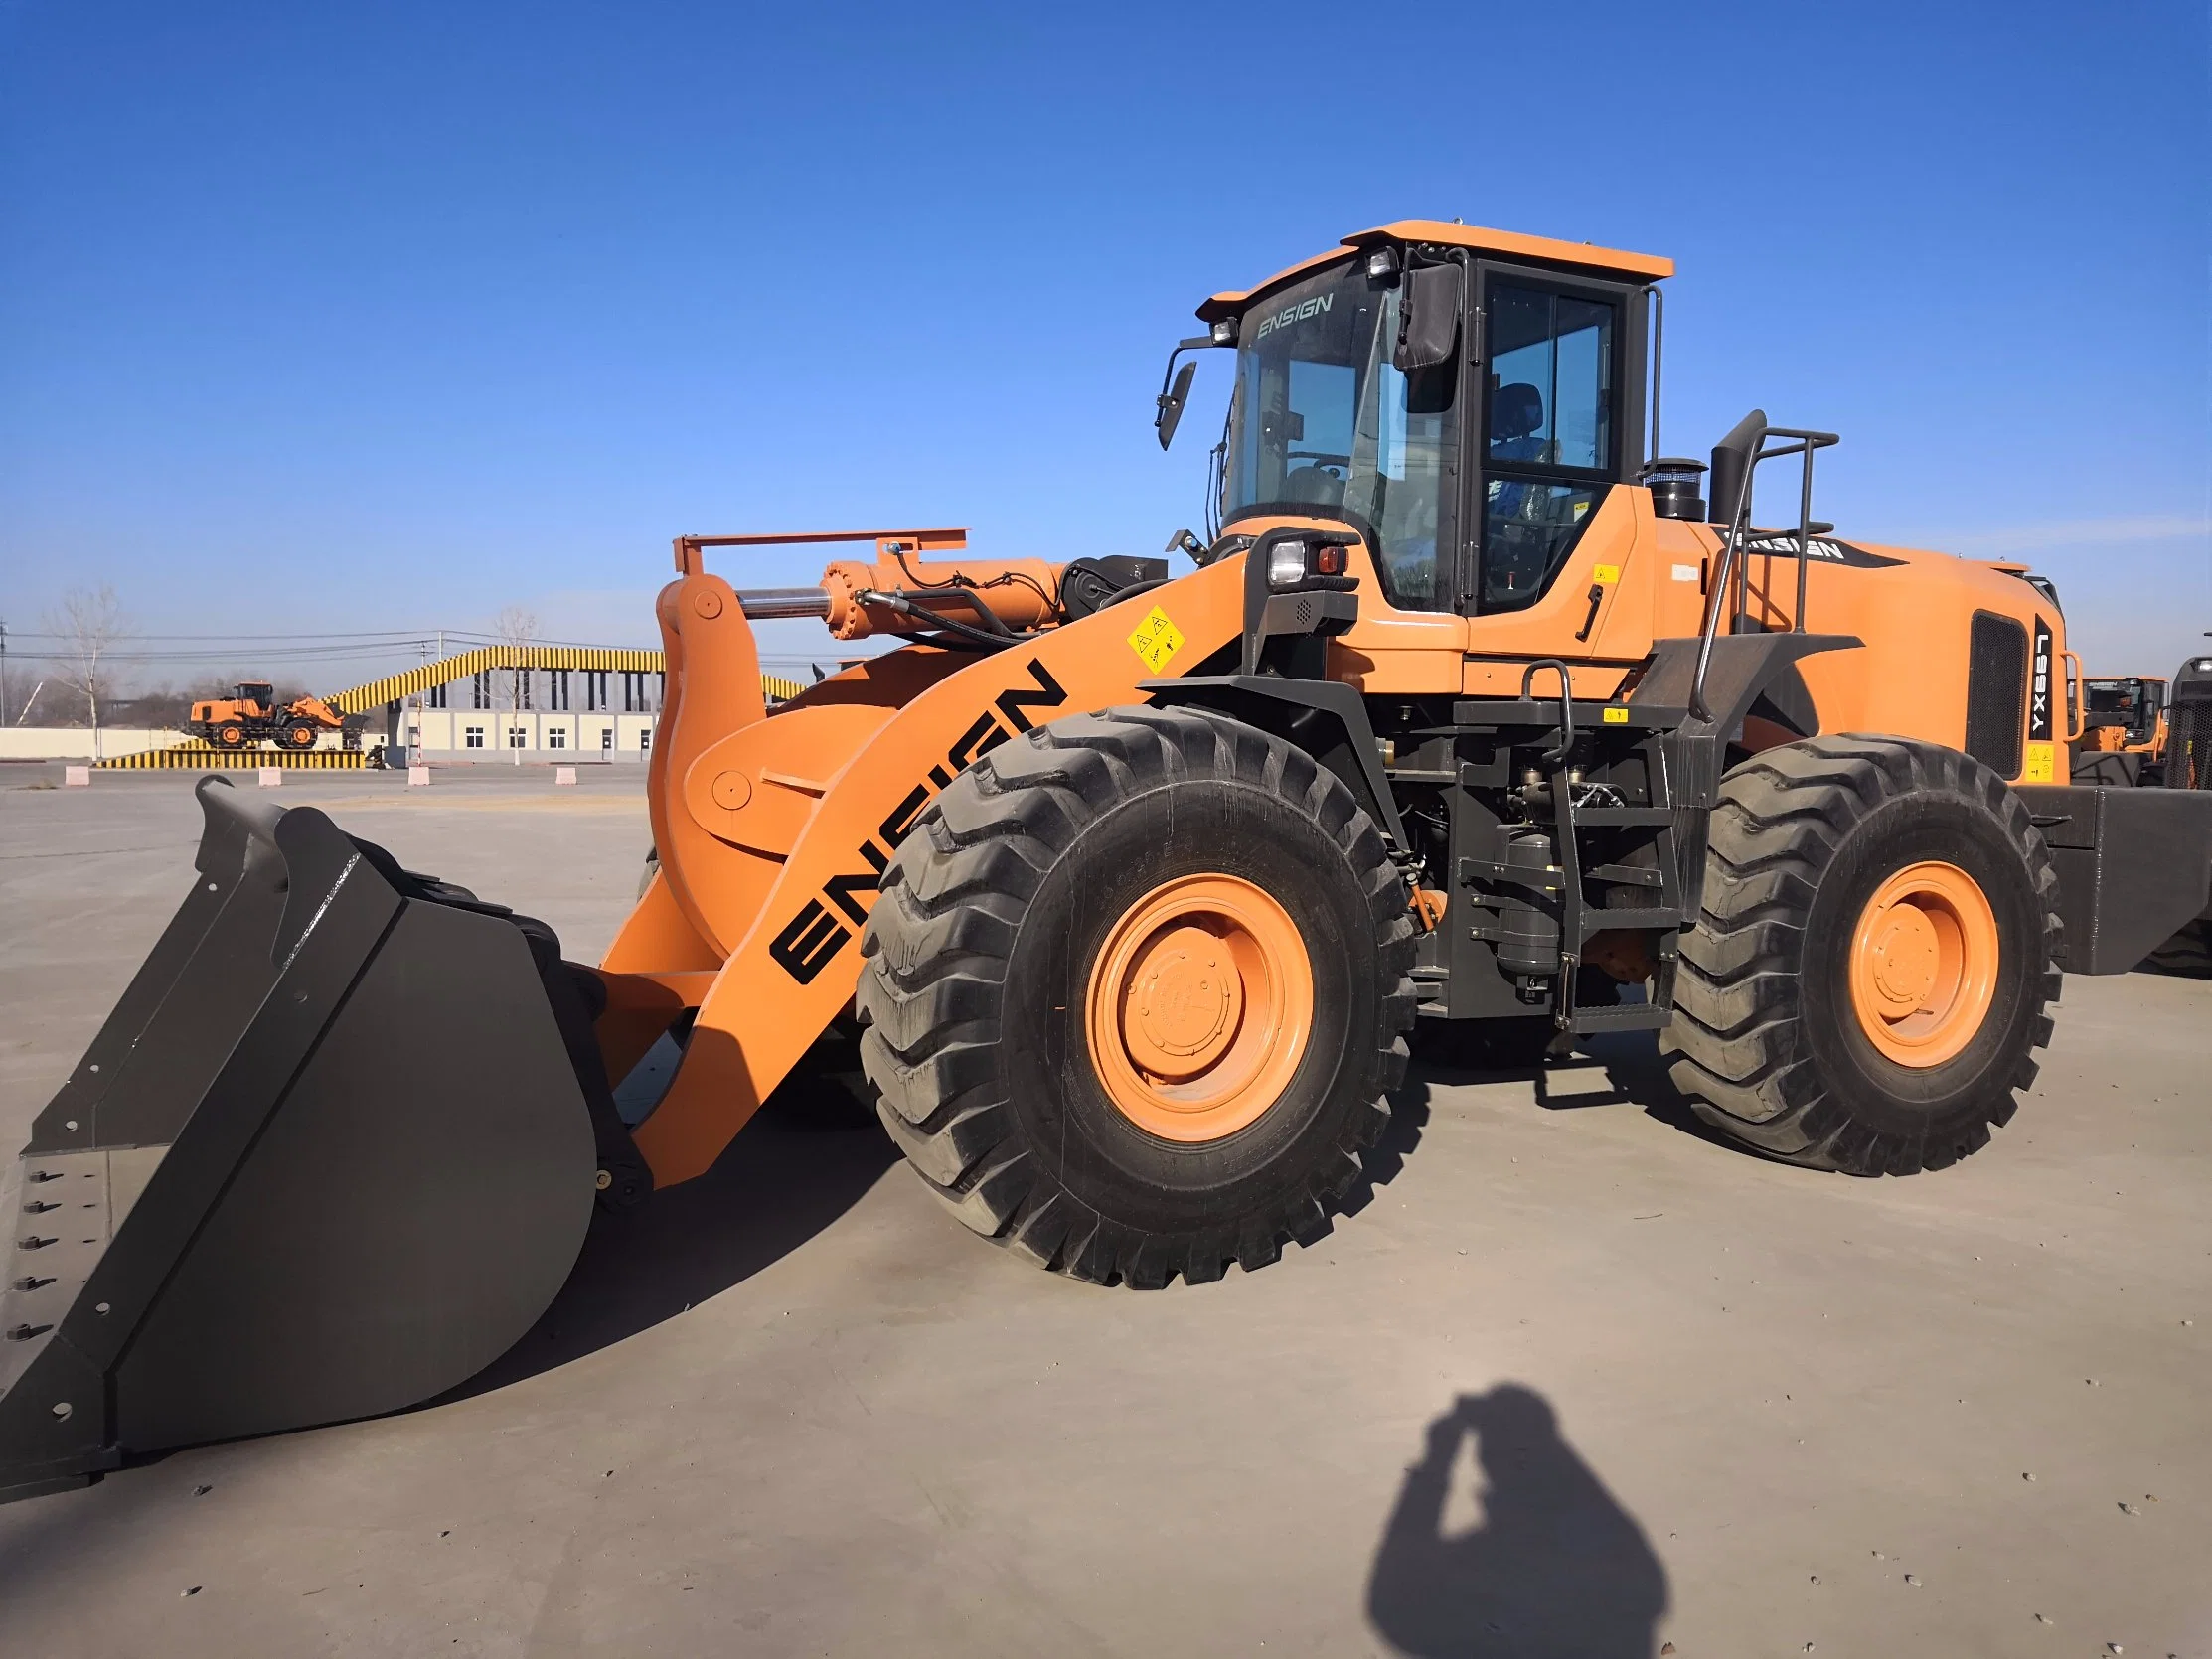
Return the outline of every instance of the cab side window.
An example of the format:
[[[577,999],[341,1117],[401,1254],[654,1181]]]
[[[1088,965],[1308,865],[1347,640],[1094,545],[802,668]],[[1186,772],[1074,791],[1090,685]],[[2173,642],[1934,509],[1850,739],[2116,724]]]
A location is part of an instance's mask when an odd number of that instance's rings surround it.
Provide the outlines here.
[[[1486,498],[1479,610],[1489,612],[1523,609],[1546,591],[1603,497],[1615,461],[1616,312],[1612,304],[1526,286],[1493,282],[1487,295],[1488,404],[1484,443]]]

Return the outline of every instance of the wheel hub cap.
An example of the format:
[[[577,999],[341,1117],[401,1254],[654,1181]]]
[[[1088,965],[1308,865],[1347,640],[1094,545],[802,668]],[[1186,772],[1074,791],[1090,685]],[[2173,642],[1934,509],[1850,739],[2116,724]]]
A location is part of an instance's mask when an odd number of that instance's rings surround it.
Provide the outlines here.
[[[1123,1037],[1129,1053],[1144,1069],[1162,1077],[1181,1079],[1193,1075],[1217,1059],[1233,1037],[1244,1000],[1243,977],[1224,941],[1196,926],[1179,926],[1149,942],[1133,966],[1123,1021]]]
[[[1924,911],[1906,902],[1892,907],[1879,921],[1870,943],[1874,982],[1887,1009],[1894,1009],[1899,1018],[1923,1006],[1936,986],[1940,955],[1936,926]]]
[[[1962,1053],[1980,1029],[1994,1001],[2000,962],[1999,936],[1991,903],[1974,878],[1956,865],[1927,860],[1901,868],[1885,879],[1867,901],[1853,930],[1849,955],[1849,992],[1860,1029],[1880,1055],[1896,1064],[1921,1069],[1938,1066]]]
[[[1165,1139],[1193,1143],[1220,1138],[1248,1126],[1275,1104],[1300,1067],[1314,1024],[1314,988],[1310,959],[1297,926],[1274,896],[1240,877],[1210,873],[1177,878],[1157,886],[1131,905],[1102,941],[1088,977],[1085,1031],[1095,1072],[1110,1102],[1136,1126]]]

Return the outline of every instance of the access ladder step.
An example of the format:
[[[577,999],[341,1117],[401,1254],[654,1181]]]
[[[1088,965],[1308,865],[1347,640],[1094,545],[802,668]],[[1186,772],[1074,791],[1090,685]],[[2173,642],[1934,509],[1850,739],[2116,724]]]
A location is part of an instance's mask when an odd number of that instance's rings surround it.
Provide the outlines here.
[[[1663,889],[1667,884],[1665,872],[1656,867],[1613,864],[1599,864],[1584,872],[1584,881],[1645,886]]]
[[[1572,1014],[1570,1029],[1577,1034],[1662,1029],[1670,1022],[1672,1009],[1644,1003],[1577,1008]]]
[[[1679,909],[1663,907],[1628,908],[1586,909],[1582,914],[1582,935],[1585,940],[1600,932],[1619,930],[1644,930],[1681,927],[1687,919]]]

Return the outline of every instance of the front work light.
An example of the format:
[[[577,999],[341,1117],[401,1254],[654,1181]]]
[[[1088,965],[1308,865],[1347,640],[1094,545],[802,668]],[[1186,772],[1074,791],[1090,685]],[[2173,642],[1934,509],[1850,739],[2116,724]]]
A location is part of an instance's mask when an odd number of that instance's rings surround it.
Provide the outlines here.
[[[1396,274],[1398,267],[1397,253],[1394,248],[1382,247],[1369,251],[1364,262],[1365,275],[1371,280],[1384,280]]]
[[[1233,347],[1236,343],[1238,328],[1237,320],[1233,318],[1221,318],[1213,321],[1210,326],[1210,338],[1215,347]]]
[[[1277,589],[1290,589],[1303,582],[1307,574],[1308,545],[1300,540],[1276,541],[1269,550],[1268,579],[1269,587]]]

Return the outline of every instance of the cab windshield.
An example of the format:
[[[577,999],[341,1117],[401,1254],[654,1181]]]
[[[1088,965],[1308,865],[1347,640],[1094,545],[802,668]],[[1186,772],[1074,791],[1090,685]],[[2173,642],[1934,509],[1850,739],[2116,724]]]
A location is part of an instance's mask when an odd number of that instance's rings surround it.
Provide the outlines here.
[[[1345,518],[1370,538],[1390,604],[1400,609],[1453,610],[1452,579],[1437,549],[1450,546],[1449,505],[1455,498],[1454,369],[1450,365],[1406,375],[1390,362],[1398,330],[1398,289],[1369,279],[1350,263],[1337,265],[1273,296],[1242,319],[1222,488],[1222,523],[1267,511]]]

